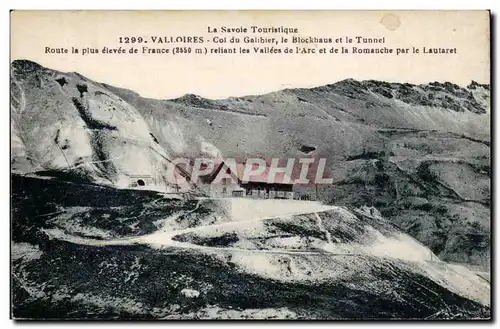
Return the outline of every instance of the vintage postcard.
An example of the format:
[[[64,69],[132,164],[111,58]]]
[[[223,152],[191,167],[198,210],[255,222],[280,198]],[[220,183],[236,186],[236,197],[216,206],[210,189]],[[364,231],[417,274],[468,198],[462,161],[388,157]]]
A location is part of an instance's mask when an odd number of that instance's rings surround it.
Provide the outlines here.
[[[11,28],[10,93],[11,181],[11,315],[13,319],[151,320],[204,319],[409,320],[489,320],[492,316],[490,307],[491,213],[490,11],[32,11],[14,10],[10,12]]]

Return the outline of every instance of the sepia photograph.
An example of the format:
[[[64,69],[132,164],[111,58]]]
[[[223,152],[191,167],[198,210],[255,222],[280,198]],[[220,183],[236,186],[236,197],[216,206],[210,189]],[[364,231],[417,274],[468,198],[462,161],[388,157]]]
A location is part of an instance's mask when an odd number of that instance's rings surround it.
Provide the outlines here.
[[[22,320],[492,320],[491,301],[491,175],[490,11],[62,11],[14,10],[10,12],[10,261],[11,319]]]

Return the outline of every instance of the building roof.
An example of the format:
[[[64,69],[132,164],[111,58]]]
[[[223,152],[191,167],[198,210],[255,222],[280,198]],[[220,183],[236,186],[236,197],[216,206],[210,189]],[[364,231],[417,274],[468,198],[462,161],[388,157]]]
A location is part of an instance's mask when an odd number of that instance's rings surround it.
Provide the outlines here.
[[[269,161],[266,161],[266,167],[263,173],[256,175],[250,175],[248,178],[248,182],[251,183],[279,184],[293,185],[293,181],[285,173],[281,172],[277,172],[273,180],[269,181],[270,176],[271,164]],[[217,176],[222,168],[222,167],[226,168],[228,174],[233,174],[238,179],[239,183],[247,183],[243,181],[246,164],[245,162],[236,162],[236,172],[232,173],[230,166],[224,166],[225,164],[224,160],[219,159],[214,161],[216,170],[214,170],[211,176],[210,182],[212,182]],[[253,164],[253,170],[256,170],[258,168],[257,164]]]

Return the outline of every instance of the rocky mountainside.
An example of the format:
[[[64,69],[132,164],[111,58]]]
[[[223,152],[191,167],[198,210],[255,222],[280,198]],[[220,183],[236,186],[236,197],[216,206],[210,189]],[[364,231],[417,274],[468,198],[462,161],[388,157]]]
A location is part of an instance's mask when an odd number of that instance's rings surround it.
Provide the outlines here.
[[[163,173],[168,160],[180,155],[206,155],[287,157],[306,156],[328,158],[327,164],[334,183],[319,189],[319,197],[331,204],[358,207],[365,205],[376,207],[385,217],[426,245],[443,260],[489,267],[490,234],[490,87],[473,82],[465,88],[449,83],[434,82],[424,85],[345,80],[329,85],[308,89],[288,89],[264,95],[212,100],[193,95],[170,100],[157,100],[144,98],[133,92],[93,81],[76,73],[65,73],[45,68],[33,62],[20,60],[11,64],[11,99],[12,171],[23,174],[63,175],[118,187],[130,186],[136,176],[152,176],[155,188],[165,187]]]
[[[153,191],[126,189],[21,176],[12,174],[12,284],[13,316],[17,318],[46,319],[357,319],[490,319],[490,285],[487,280],[464,267],[440,262],[430,250],[407,235],[379,216],[367,217],[357,210],[331,206],[296,215],[235,221],[226,217],[212,199],[186,200],[172,199]],[[291,200],[277,200],[285,203]]]

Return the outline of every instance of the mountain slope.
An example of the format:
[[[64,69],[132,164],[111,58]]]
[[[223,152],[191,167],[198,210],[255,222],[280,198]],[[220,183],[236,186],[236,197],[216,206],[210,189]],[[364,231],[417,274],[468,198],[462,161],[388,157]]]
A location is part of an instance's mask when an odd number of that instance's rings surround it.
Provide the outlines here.
[[[305,214],[236,222],[229,221],[212,200],[202,199],[195,202],[172,199],[153,191],[130,190],[13,175],[12,188],[13,217],[12,248],[13,314],[15,318],[154,319],[242,318],[315,319],[482,319],[490,317],[490,284],[465,268],[449,265],[436,259],[428,249],[401,232],[381,217],[370,218],[350,209],[337,207]]]
[[[465,88],[447,82],[416,85],[369,81],[344,80],[330,85],[307,89],[288,89],[264,95],[237,97],[224,100],[210,100],[190,94],[174,100],[154,100],[141,97],[134,92],[95,82],[78,74],[57,72],[28,61],[13,61],[11,70],[12,128],[12,168],[16,173],[69,172],[90,181],[124,187],[133,185],[137,179],[130,175],[152,176],[154,189],[165,189],[165,167],[170,159],[180,156],[206,155],[288,157],[327,157],[328,172],[335,181],[331,186],[319,186],[318,197],[331,204],[359,207],[364,205],[375,206],[386,217],[427,246],[443,260],[474,264],[488,269],[490,256],[490,105],[489,86],[472,83]],[[305,187],[300,193],[316,193]]]

